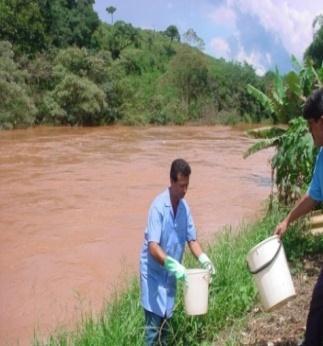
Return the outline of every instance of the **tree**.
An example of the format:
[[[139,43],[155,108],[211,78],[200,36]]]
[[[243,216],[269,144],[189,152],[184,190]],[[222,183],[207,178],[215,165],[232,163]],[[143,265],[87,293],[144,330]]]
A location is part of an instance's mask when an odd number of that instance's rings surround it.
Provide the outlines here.
[[[67,0],[0,0],[0,39],[8,40],[14,45],[14,49],[21,53],[34,54],[39,51],[46,50],[49,46],[64,47],[71,45],[76,45],[80,47],[89,47],[91,42],[92,35],[100,23],[97,14],[93,9],[94,0],[81,0],[77,1]]]
[[[187,42],[190,46],[195,47],[201,50],[204,50],[205,46],[205,44],[204,42],[197,34],[192,28],[190,28],[183,34],[183,38],[184,42]]]
[[[131,24],[121,21],[117,21],[109,32],[107,40],[107,46],[111,53],[112,58],[115,59],[119,58],[121,51],[128,47],[132,45],[137,46],[139,45],[139,34],[138,30],[134,28]]]
[[[11,43],[7,41],[0,41],[0,105],[1,103],[0,112],[0,128],[6,128],[6,129],[31,126],[34,123],[36,111],[37,111],[33,101],[30,95],[30,89],[26,83],[26,80],[30,77],[26,71],[21,70],[14,60],[14,54]]]
[[[10,42],[14,45],[13,47],[16,51],[31,54],[35,53],[35,52],[45,48],[46,44],[46,24],[42,15],[40,6],[39,5],[39,1],[35,0],[26,1],[20,0],[12,0],[8,1],[4,0],[0,0],[0,40],[6,40]]]
[[[254,130],[249,132],[250,136],[256,134],[256,138],[266,138],[251,146],[245,154],[245,158],[263,149],[271,147],[275,147],[275,153],[271,160],[272,172],[273,179],[272,184],[277,186],[278,199],[286,205],[293,203],[300,197],[302,187],[308,184],[311,178],[316,155],[316,150],[313,145],[313,141],[306,121],[303,116],[290,120],[288,129],[275,128],[259,130]]]
[[[169,74],[171,83],[177,91],[178,95],[186,106],[187,112],[188,114],[190,112],[190,108],[193,102],[197,101],[199,97],[205,94],[208,86],[208,70],[205,57],[200,52],[193,50],[188,47],[181,47],[177,52],[177,53],[170,62]]]
[[[111,23],[113,26],[113,14],[116,10],[116,8],[112,6],[110,6],[106,8],[106,10],[111,16]]]
[[[175,25],[171,25],[169,26],[168,26],[164,33],[164,34],[170,38],[170,44],[175,40],[179,42],[180,40],[180,35],[178,30],[176,26]]]
[[[248,92],[253,96],[270,112],[273,122],[288,123],[291,119],[301,115],[302,105],[313,89],[317,87],[322,87],[323,83],[323,68],[317,70],[309,63],[307,63],[303,66],[297,61],[295,57],[291,57],[297,72],[292,71],[282,78],[277,69],[274,75],[273,86],[269,93],[269,96],[264,93],[250,84],[247,87]]]
[[[56,86],[54,90],[48,93],[46,103],[47,104],[46,115],[52,117],[51,121],[55,121],[65,125],[67,124],[76,125],[98,125],[105,115],[107,108],[104,91],[97,85],[87,78],[77,76],[71,73],[67,73],[64,77]]]
[[[323,60],[323,15],[318,15],[313,22],[313,31],[314,29],[313,41],[310,45],[306,50],[304,56],[305,59],[310,59],[314,62],[313,63],[316,68],[322,66]],[[317,29],[315,28],[318,27]]]

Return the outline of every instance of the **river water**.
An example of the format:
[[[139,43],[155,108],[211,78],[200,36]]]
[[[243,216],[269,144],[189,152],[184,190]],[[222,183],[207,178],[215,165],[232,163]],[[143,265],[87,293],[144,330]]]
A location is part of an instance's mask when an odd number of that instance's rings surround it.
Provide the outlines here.
[[[245,159],[241,156],[253,141],[244,136],[243,132],[225,127],[186,127],[150,127],[144,128],[128,127],[72,128],[41,128],[1,132],[0,137],[0,337],[2,345],[29,345],[35,329],[40,335],[47,335],[57,327],[73,325],[86,310],[100,311],[104,301],[129,273],[136,273],[148,208],[153,198],[168,186],[170,162],[174,159],[182,156],[191,164],[192,172],[187,196],[201,240],[206,242],[225,225],[236,226],[244,220],[250,220],[261,213],[262,203],[270,193],[270,167],[268,161],[273,152],[268,149]]]

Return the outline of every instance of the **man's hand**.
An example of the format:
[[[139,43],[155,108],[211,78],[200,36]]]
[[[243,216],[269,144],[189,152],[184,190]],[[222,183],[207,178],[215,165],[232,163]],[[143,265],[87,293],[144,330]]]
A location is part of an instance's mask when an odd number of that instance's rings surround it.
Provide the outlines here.
[[[176,279],[182,279],[186,280],[187,279],[187,275],[185,267],[178,262],[178,261],[173,258],[169,256],[167,256],[164,262],[164,266],[169,272],[173,273],[176,277]]]
[[[287,230],[288,226],[296,220],[305,215],[315,208],[315,206],[319,203],[313,199],[307,194],[305,194],[296,204],[295,206],[283,221],[279,224],[277,226],[274,232],[274,234],[278,235],[281,238]]]
[[[209,271],[210,275],[214,275],[216,272],[215,268],[212,262],[209,258],[205,253],[202,253],[198,258],[199,261],[204,269],[207,269]]]
[[[279,238],[282,238],[284,234],[287,230],[288,226],[288,222],[285,218],[281,223],[278,224],[274,232],[274,234],[279,236]]]

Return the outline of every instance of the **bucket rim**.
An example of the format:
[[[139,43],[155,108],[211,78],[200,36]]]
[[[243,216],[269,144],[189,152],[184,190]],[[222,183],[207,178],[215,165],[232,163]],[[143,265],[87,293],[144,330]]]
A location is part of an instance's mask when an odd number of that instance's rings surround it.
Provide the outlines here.
[[[252,253],[257,249],[266,243],[276,239],[279,241],[280,241],[280,239],[278,235],[275,235],[271,236],[265,239],[250,249],[247,255],[248,259]]]
[[[191,269],[186,269],[187,274],[193,275],[196,274],[208,274],[209,276],[209,272],[208,269],[200,268],[189,268]]]

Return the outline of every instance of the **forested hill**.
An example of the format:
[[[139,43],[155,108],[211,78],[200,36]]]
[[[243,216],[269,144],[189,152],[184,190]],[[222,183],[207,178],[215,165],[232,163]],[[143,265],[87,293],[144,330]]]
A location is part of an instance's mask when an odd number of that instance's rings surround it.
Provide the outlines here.
[[[215,59],[202,53],[203,42],[192,28],[180,38],[177,28],[171,25],[162,32],[140,29],[122,21],[109,24],[100,21],[93,9],[94,0],[0,0],[0,128],[6,129],[44,124],[65,125],[98,125],[119,122],[130,124],[182,124],[188,121],[224,122],[247,121],[258,121],[269,116],[248,92],[246,87],[248,83],[263,91],[271,84],[273,74],[269,73],[264,77],[257,76],[252,66]],[[109,7],[108,11],[112,16],[116,9]]]

